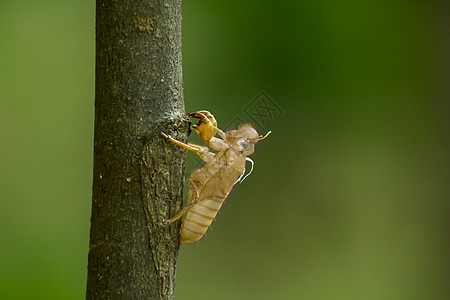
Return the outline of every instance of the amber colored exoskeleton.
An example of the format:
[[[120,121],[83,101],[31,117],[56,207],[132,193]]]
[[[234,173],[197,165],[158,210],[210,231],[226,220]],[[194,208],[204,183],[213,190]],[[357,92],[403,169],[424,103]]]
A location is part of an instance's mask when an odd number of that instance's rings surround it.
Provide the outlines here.
[[[194,128],[208,147],[204,147],[194,144],[181,142],[161,132],[162,136],[174,143],[196,153],[206,163],[203,168],[194,170],[188,180],[189,188],[187,206],[169,221],[173,222],[185,215],[180,229],[180,243],[184,243],[197,241],[204,235],[232,188],[234,184],[246,178],[249,174],[244,177],[246,160],[252,163],[250,174],[253,169],[253,161],[246,157],[254,152],[254,144],[266,137],[270,132],[263,137],[258,135],[257,131],[249,124],[240,125],[236,130],[230,130],[225,133],[217,127],[217,122],[212,114],[207,111],[199,111],[187,115],[191,118],[200,118],[199,122]],[[221,138],[215,137],[217,133]],[[208,150],[213,149],[215,153]]]

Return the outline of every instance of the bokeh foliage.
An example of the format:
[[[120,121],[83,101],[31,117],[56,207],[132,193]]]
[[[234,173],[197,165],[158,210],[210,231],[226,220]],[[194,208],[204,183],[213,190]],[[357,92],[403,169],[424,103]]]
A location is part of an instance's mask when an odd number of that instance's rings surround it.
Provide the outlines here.
[[[256,162],[254,173],[234,189],[206,237],[198,243],[183,245],[178,264],[177,299],[448,299],[449,158],[448,79],[448,37],[445,33],[444,3],[419,1],[224,1],[184,1],[183,58],[186,111],[210,110],[223,127],[236,118],[246,119],[245,109],[262,89],[284,111],[281,118],[267,117],[264,128],[274,133],[258,145],[252,159]],[[94,28],[95,6],[93,1],[1,1],[0,6],[0,177],[1,198],[0,221],[0,299],[79,299],[84,297],[88,247],[92,173],[94,79]],[[189,154],[187,175],[196,164],[194,156]]]

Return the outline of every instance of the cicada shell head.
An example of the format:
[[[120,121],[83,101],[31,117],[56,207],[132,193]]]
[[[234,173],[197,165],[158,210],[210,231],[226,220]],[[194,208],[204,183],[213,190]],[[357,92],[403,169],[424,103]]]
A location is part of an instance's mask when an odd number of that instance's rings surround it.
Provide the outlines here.
[[[233,148],[234,148],[240,152],[244,153],[246,155],[251,155],[254,151],[254,145],[259,139],[259,135],[255,128],[250,124],[242,124],[235,130],[231,130],[227,132],[227,138],[231,144]]]

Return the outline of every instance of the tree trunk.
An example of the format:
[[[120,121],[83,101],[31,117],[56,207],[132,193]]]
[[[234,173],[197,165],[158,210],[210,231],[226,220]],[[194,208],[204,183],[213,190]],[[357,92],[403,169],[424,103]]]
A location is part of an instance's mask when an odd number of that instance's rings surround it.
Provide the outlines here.
[[[179,222],[168,226],[164,222],[181,209],[185,158],[185,151],[162,138],[159,131],[163,131],[183,141],[187,140],[189,125],[185,115],[182,82],[181,45],[181,0],[165,1],[147,0],[125,1],[96,0],[96,71],[94,161],[92,208],[86,299],[173,299],[177,258],[179,246],[178,242]]]

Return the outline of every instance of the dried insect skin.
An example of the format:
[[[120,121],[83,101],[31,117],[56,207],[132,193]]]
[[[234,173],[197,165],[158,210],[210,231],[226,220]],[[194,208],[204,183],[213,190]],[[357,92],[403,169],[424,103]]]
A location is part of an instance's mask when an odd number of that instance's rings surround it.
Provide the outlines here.
[[[217,151],[217,153],[210,152],[208,148],[193,144],[186,144],[176,140],[165,134],[161,133],[168,140],[197,154],[206,163],[203,168],[194,170],[188,180],[188,185],[190,189],[188,195],[187,206],[169,221],[173,222],[185,215],[182,224],[180,232],[180,243],[194,242],[200,239],[205,233],[234,185],[240,176],[243,175],[245,169],[246,157],[254,152],[254,144],[262,139],[251,125],[245,124],[239,126],[237,130],[230,130],[225,133],[217,127],[217,123],[213,115],[206,111],[200,111],[188,115],[189,117],[200,118],[200,123],[194,128],[211,150]],[[216,138],[217,133],[222,139]]]

